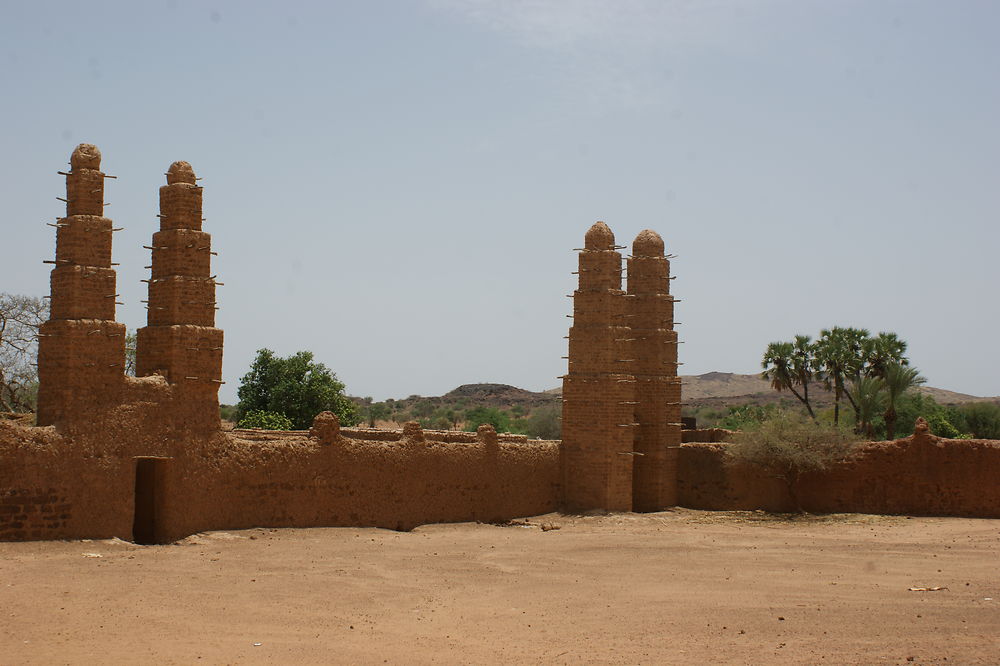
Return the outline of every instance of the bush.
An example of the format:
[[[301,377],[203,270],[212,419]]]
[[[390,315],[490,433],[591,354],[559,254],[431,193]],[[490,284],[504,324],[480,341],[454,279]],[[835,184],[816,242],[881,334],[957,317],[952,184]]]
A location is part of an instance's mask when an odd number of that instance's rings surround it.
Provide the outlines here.
[[[740,406],[730,407],[728,414],[719,421],[717,427],[732,430],[741,430],[753,428],[757,426],[775,413],[776,408],[772,403],[764,406],[753,404],[747,404]]]
[[[931,434],[941,437],[953,439],[960,437],[961,433],[947,418],[943,411],[938,411],[928,415],[926,418],[930,429]]]
[[[261,410],[253,410],[249,412],[238,422],[237,427],[243,429],[290,430],[293,428],[293,423],[289,418],[280,413]]]
[[[543,406],[533,410],[527,420],[527,426],[525,430],[530,437],[543,439],[554,440],[560,439],[561,435],[561,407],[557,406]]]
[[[1000,405],[986,402],[977,402],[961,406],[959,410],[964,418],[964,429],[972,433],[978,439],[1000,439]]]
[[[480,425],[489,424],[493,426],[497,432],[509,432],[510,419],[507,413],[496,408],[486,407],[479,406],[467,411],[465,415],[465,431],[475,432]]]
[[[851,455],[857,438],[846,429],[818,424],[800,415],[780,411],[734,435],[728,451],[731,462],[744,463],[758,467],[784,482],[796,509],[802,511],[798,496],[798,481],[802,474],[824,470],[836,463],[846,459]]]

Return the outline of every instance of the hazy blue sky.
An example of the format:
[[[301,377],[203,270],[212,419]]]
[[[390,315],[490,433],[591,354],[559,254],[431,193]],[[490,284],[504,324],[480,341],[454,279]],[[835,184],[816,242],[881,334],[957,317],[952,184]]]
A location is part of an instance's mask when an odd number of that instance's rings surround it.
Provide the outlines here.
[[[109,174],[107,215],[126,228],[114,241],[122,301],[117,318],[131,327],[143,326],[149,237],[156,230],[157,190],[171,161],[187,159],[204,179],[206,230],[213,233],[220,287],[218,325],[226,331],[224,401],[231,401],[256,349],[267,346],[284,355],[305,348],[336,371],[351,393],[379,398],[443,392],[467,382],[502,382],[537,390],[554,387],[563,373],[576,247],[592,221],[605,219],[624,246],[644,227],[659,231],[673,254],[683,372],[756,372],[766,343],[837,324],[895,331],[910,342],[910,358],[934,386],[982,395],[1000,395],[1000,309],[997,305],[1000,195],[1000,3],[989,1],[560,1],[414,0],[407,2],[95,2],[0,2],[0,81],[4,158],[0,167],[0,291],[46,295],[55,231],[46,225],[63,211],[61,170],[77,142],[97,143]]]

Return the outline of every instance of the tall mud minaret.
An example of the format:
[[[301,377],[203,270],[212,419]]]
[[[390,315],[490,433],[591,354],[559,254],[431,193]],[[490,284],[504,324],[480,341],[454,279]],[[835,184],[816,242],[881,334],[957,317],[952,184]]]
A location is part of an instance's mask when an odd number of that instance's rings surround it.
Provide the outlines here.
[[[627,263],[627,311],[631,333],[634,362],[630,367],[636,381],[635,398],[635,419],[638,424],[634,434],[636,456],[633,475],[633,506],[635,511],[657,511],[677,504],[677,469],[678,449],[681,443],[681,388],[678,374],[677,335],[673,328],[674,299],[669,290],[670,272],[669,260],[664,256],[664,241],[655,231],[644,230],[634,239],[632,256]]]
[[[61,174],[66,176],[66,215],[57,222],[55,267],[50,276],[50,319],[41,325],[38,358],[39,386],[37,421],[39,425],[70,426],[92,417],[94,409],[117,404],[124,388],[125,326],[115,322],[116,300],[116,273],[112,266],[112,220],[103,216],[105,174],[100,171],[101,153],[94,145],[81,144],[72,152],[70,172]]]
[[[599,509],[621,511],[632,511],[633,458],[635,382],[631,374],[631,341],[625,317],[625,297],[621,287],[622,262],[611,230],[602,222],[596,222],[587,233],[584,246],[579,255],[579,287],[573,295],[574,305],[573,324],[569,333],[569,372],[563,379],[563,406],[561,463],[565,505],[568,510]]]
[[[218,428],[220,424],[218,397],[222,369],[223,331],[215,327],[216,283],[211,271],[211,235],[202,231],[202,188],[196,184],[195,174],[190,164],[182,161],[173,163],[167,173],[167,185],[160,188],[160,231],[153,234],[151,276],[149,283],[147,326],[137,332],[136,368],[138,376],[163,375],[172,386],[178,426],[201,430]]]

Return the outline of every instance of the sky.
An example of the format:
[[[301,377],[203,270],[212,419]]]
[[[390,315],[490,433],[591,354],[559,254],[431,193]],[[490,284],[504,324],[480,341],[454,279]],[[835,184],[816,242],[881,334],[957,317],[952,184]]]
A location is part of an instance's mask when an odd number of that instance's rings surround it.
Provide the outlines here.
[[[683,373],[758,372],[766,344],[837,325],[895,332],[909,342],[909,358],[933,386],[978,395],[1000,395],[996,256],[1000,207],[1000,2],[975,1],[455,0],[296,2],[16,2],[0,1],[0,116],[5,157],[0,164],[0,291],[45,296],[55,235],[48,223],[63,214],[61,169],[81,141],[99,145],[108,182],[106,215],[115,219],[121,323],[143,327],[149,239],[157,227],[158,190],[171,161],[188,160],[203,179],[205,226],[218,253],[218,326],[225,330],[223,403],[231,401],[258,348],[285,355],[309,349],[346,383],[348,394],[381,398],[441,394],[463,383],[498,382],[538,391],[556,387],[563,372],[577,249],[592,222],[603,219],[625,246],[645,227],[661,233],[671,254]]]

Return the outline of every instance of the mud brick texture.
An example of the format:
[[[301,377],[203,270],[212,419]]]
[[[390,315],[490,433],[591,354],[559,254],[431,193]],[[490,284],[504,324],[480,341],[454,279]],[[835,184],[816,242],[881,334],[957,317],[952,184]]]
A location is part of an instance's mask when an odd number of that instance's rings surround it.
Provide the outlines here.
[[[181,384],[185,390],[218,392],[218,384],[211,381],[220,378],[222,369],[223,347],[223,331],[215,328],[189,325],[151,326],[140,329],[137,333],[137,347],[143,350],[142,356],[137,356],[137,376],[162,375],[170,384]]]
[[[116,274],[112,266],[112,220],[103,217],[104,175],[100,170],[100,152],[94,145],[80,144],[71,155],[71,170],[66,176],[66,214],[57,225],[55,266],[50,275],[50,319],[41,326],[38,359],[39,385],[37,422],[41,425],[70,426],[84,423],[92,410],[111,405],[120,398],[124,382],[125,352],[125,326],[115,323],[116,297]]]
[[[152,236],[151,278],[148,282],[147,326],[137,332],[136,366],[138,376],[162,375],[174,388],[174,400],[188,412],[188,422],[211,430],[219,428],[218,390],[221,383],[223,332],[215,327],[216,283],[211,274],[211,235],[202,231],[202,188],[196,185],[194,169],[186,162],[174,162],[167,171],[167,184],[160,188],[160,230]]]
[[[586,233],[584,246],[579,255],[579,287],[574,293],[573,324],[569,332],[569,352],[568,373],[563,379],[562,445],[560,455],[565,507],[571,510],[597,509],[630,511],[632,507],[634,404],[634,379],[630,373],[631,355],[622,286],[621,256],[615,249],[613,232],[602,222],[598,222]]]
[[[56,265],[63,263],[90,266],[110,267],[112,259],[112,219],[89,215],[76,215],[60,219],[57,228]]]
[[[670,264],[664,253],[664,244],[659,235],[650,230],[643,230],[635,239],[627,266],[628,297],[626,303],[634,361],[631,367],[636,380],[634,449],[637,453],[633,477],[633,508],[637,511],[655,511],[677,504],[677,460],[681,437],[681,385],[678,377],[677,334],[673,329],[674,300],[670,293]]]
[[[148,289],[148,311],[147,320],[149,326],[193,325],[207,327],[214,327],[216,308],[216,286],[214,281],[195,277],[173,276],[171,277],[151,280]]]
[[[152,243],[152,279],[172,276],[184,276],[209,278],[211,268],[211,235],[205,232],[179,228],[161,231],[153,234]]]
[[[42,539],[53,533],[58,533],[66,528],[73,508],[67,497],[54,488],[16,488],[0,489],[0,541],[18,541]]]
[[[573,324],[569,334],[568,374],[563,378],[563,444],[560,457],[566,507],[573,511],[590,509],[655,511],[676,504],[677,449],[680,444],[680,382],[677,376],[677,335],[672,329],[674,300],[669,291],[669,263],[664,254],[663,240],[649,229],[637,236],[627,267],[627,292],[622,290],[622,262],[609,227],[599,222],[588,231],[579,258],[579,287],[574,294]]]
[[[116,315],[116,287],[117,279],[116,272],[112,268],[87,265],[67,265],[58,265],[50,274],[50,318],[54,320],[97,319],[113,321]]]

